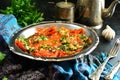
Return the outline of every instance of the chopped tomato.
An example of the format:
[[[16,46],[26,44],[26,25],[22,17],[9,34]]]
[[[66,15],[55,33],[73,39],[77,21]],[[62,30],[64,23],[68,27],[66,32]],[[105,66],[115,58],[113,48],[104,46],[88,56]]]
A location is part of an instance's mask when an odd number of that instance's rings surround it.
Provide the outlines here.
[[[24,45],[21,41],[17,40],[15,40],[15,43],[18,47],[24,51],[27,51]]]

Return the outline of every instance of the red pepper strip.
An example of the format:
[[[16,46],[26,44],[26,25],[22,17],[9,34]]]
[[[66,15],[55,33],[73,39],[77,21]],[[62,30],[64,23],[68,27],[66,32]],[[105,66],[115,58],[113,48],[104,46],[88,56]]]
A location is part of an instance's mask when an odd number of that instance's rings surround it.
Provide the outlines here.
[[[21,49],[26,52],[27,51],[24,45],[21,41],[17,40],[15,40],[15,44]]]

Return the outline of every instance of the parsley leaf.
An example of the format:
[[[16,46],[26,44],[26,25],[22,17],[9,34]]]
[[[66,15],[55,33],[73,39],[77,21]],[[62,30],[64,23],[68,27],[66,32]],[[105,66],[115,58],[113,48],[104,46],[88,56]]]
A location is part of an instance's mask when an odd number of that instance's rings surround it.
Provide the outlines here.
[[[6,54],[1,52],[0,53],[0,64],[2,61],[6,56]]]
[[[7,77],[3,77],[2,80],[8,80],[8,78]]]

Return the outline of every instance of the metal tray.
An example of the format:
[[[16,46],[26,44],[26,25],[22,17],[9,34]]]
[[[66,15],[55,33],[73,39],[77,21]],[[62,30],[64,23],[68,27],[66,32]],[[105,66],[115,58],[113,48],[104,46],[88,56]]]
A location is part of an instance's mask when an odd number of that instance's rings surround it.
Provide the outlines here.
[[[62,61],[75,59],[80,58],[91,53],[97,46],[99,43],[99,38],[97,34],[92,28],[88,27],[87,27],[84,25],[76,23],[67,23],[60,21],[45,21],[45,22],[34,24],[28,26],[21,29],[22,30],[17,31],[12,35],[9,43],[9,47],[12,52],[20,56],[22,56],[30,59],[44,61]],[[36,31],[35,27],[43,27],[41,28],[49,27],[51,25],[56,25],[57,27],[58,28],[62,26],[64,26],[69,29],[78,29],[82,27],[85,28],[86,31],[88,36],[89,36],[93,39],[93,43],[87,48],[78,53],[74,54],[75,55],[65,57],[53,58],[37,57],[32,56],[28,54],[27,54],[24,52],[19,48],[15,45],[15,39],[18,37],[24,35],[22,36],[28,37],[34,34]]]

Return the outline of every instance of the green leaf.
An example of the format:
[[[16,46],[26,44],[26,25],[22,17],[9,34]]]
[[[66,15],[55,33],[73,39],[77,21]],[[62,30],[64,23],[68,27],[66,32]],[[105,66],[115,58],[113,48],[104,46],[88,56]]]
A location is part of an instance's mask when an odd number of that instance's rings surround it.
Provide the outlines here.
[[[0,53],[0,62],[2,62],[2,61],[6,56],[6,54],[1,52]]]
[[[6,14],[11,14],[15,15],[16,19],[17,17],[18,23],[18,24],[24,27],[25,26],[29,25],[30,24],[37,23],[44,20],[43,15],[43,13],[38,10],[35,3],[32,2],[31,4],[31,0],[12,0],[11,6],[8,7],[4,10],[0,10],[1,13]]]
[[[2,80],[8,80],[8,78],[7,77],[3,77]]]

